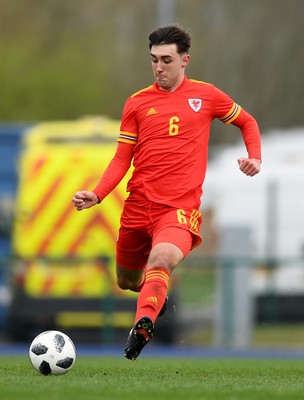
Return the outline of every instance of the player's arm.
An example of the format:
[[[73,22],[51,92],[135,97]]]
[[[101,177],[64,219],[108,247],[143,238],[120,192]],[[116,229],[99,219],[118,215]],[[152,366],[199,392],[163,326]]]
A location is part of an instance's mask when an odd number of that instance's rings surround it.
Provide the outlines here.
[[[89,208],[101,202],[121,181],[129,169],[133,157],[134,145],[120,142],[118,142],[116,153],[106,169],[102,177],[96,187],[91,191],[84,190],[76,192],[72,200],[75,208],[79,211]]]
[[[240,106],[231,99],[228,95],[217,88],[213,86],[214,111],[214,115],[226,124],[232,124],[238,127],[241,131],[248,155],[248,157],[242,157],[238,159],[239,169],[248,176],[253,176],[260,171],[261,157],[261,138],[258,125],[254,117],[247,112]]]
[[[248,176],[253,176],[260,172],[261,158],[261,139],[258,125],[254,117],[247,112],[242,108],[238,116],[232,123],[232,124],[236,126],[241,130],[243,138],[248,154],[248,158],[242,157],[237,160],[241,171]]]

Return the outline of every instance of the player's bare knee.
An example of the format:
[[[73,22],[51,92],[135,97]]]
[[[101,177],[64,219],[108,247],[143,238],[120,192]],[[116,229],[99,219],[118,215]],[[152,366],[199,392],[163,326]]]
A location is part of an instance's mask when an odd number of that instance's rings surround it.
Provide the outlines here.
[[[176,267],[176,264],[169,259],[169,260],[163,257],[158,257],[150,261],[147,267],[147,269],[153,268],[156,267],[160,267],[165,268],[169,271],[170,271]]]
[[[140,270],[129,270],[117,265],[116,267],[116,271],[117,285],[123,290],[130,290],[135,291],[142,279],[142,274],[144,273]]]
[[[117,277],[117,284],[120,289],[124,290],[128,290],[129,288],[128,281],[126,279],[119,277]]]
[[[182,251],[176,246],[170,243],[161,243],[156,245],[155,245],[150,254],[148,262],[148,268],[159,266],[166,268],[171,271],[181,262],[184,257]]]
[[[117,285],[118,285],[120,289],[125,290],[132,290],[136,287],[136,283],[135,285],[134,282],[129,279],[124,277],[119,277],[118,275],[117,280]]]

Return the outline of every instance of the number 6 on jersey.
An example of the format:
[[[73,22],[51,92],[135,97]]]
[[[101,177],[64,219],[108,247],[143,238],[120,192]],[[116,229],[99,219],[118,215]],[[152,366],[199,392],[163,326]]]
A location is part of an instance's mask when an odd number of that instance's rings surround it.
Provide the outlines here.
[[[169,135],[171,136],[175,136],[177,135],[179,130],[179,126],[176,124],[180,121],[179,118],[180,117],[174,116],[170,118],[169,123]]]

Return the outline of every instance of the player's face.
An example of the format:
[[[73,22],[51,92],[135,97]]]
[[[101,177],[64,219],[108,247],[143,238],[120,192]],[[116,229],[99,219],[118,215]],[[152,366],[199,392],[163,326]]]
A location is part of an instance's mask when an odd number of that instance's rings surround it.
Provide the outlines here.
[[[185,67],[189,64],[190,56],[186,53],[178,54],[176,44],[166,44],[162,45],[153,45],[150,53],[152,65],[152,69],[157,83],[161,89],[168,91],[172,91],[176,89],[182,81],[184,76]]]

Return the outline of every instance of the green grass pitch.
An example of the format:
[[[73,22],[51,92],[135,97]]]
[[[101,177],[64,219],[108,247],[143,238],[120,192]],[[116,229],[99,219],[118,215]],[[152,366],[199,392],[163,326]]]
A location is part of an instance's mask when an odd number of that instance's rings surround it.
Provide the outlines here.
[[[122,358],[89,357],[79,356],[73,368],[67,374],[59,376],[43,376],[33,369],[28,358],[23,356],[0,356],[0,396],[2,400],[59,400],[63,399],[84,400],[96,399],[101,400],[132,400],[136,399],[155,400],[161,399],[188,400],[270,400],[274,399],[279,400],[304,399],[304,362],[300,360],[268,360],[173,358],[151,358],[142,356],[134,362]]]

